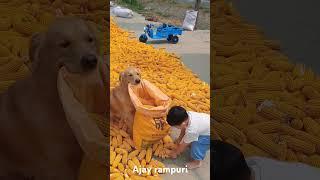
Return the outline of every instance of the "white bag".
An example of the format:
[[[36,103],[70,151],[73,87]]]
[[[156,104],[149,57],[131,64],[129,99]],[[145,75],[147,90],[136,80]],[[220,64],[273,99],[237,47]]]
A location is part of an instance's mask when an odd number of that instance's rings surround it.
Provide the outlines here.
[[[126,18],[130,18],[133,17],[133,11],[129,9],[118,6],[116,8],[115,6],[112,10],[112,13],[117,16],[120,17]]]
[[[188,10],[187,12],[186,10],[186,14],[182,27],[186,30],[188,30],[193,31],[195,26],[196,21],[198,13],[198,11],[192,10]]]

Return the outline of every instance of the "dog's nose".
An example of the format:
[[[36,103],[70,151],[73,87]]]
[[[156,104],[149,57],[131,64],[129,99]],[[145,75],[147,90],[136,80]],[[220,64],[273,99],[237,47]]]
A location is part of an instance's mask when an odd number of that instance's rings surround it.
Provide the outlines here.
[[[136,79],[135,81],[136,83],[140,83],[140,79]]]
[[[83,68],[87,69],[91,69],[96,67],[97,63],[97,57],[94,55],[91,54],[83,56],[81,60],[81,65],[82,63]]]

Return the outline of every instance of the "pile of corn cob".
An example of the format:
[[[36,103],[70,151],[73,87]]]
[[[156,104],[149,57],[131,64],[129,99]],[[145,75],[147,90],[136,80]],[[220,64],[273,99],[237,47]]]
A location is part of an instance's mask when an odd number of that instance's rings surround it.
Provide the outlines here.
[[[180,60],[175,54],[171,54],[162,49],[157,49],[149,45],[138,42],[137,38],[132,39],[130,33],[125,31],[120,28],[111,20],[110,27],[110,74],[111,87],[115,87],[118,82],[120,72],[125,70],[127,67],[132,66],[139,68],[142,73],[142,78],[146,79],[154,84],[158,87],[173,100],[173,105],[181,105],[185,107],[189,110],[208,113],[210,112],[210,94],[209,85],[202,81],[193,73],[182,64]]]
[[[277,42],[264,39],[264,35],[256,26],[246,23],[234,9],[231,5],[222,0],[214,0],[212,9],[214,25],[213,26],[213,50],[214,56],[212,86],[213,100],[212,104],[214,121],[213,126],[213,137],[230,143],[240,148],[246,156],[262,156],[287,161],[306,163],[320,168],[320,79],[312,70],[301,64],[293,64],[286,56],[281,53]]]
[[[138,150],[134,148],[134,144],[132,140],[126,131],[127,129],[125,123],[120,123],[117,125],[111,123],[110,128],[110,178],[113,179],[161,179],[157,172],[156,168],[163,168],[166,166],[159,161],[152,158],[152,156],[156,156],[162,158],[167,157],[168,151],[176,146],[169,135],[165,137],[160,141],[152,146],[145,149]],[[151,168],[152,170],[149,174],[146,172],[140,175],[134,171],[136,167],[137,168]]]

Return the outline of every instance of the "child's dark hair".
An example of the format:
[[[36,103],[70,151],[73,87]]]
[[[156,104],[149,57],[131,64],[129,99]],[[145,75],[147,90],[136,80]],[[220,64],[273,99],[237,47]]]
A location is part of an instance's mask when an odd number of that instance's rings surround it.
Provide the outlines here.
[[[251,172],[242,153],[239,149],[232,145],[218,140],[213,140],[211,143],[211,149],[213,152],[213,169],[214,167],[213,178],[215,180],[250,180],[251,178]]]
[[[188,118],[188,114],[186,110],[182,107],[178,106],[173,106],[169,111],[167,117],[167,121],[170,126],[175,126],[180,125]]]

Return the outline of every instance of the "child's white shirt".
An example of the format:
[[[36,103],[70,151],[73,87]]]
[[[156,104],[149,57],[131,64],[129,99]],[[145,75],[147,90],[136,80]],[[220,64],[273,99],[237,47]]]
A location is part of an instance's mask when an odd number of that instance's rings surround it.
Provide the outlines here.
[[[189,121],[188,127],[186,129],[185,134],[183,140],[186,143],[190,143],[194,141],[198,141],[198,137],[201,135],[210,135],[210,115],[205,113],[200,113],[196,112],[188,111]]]
[[[301,163],[294,163],[284,162],[272,159],[260,157],[249,157],[251,158],[246,158],[247,163],[253,172],[255,179],[256,180],[319,180],[320,178],[320,169]]]

